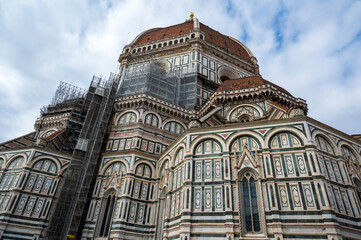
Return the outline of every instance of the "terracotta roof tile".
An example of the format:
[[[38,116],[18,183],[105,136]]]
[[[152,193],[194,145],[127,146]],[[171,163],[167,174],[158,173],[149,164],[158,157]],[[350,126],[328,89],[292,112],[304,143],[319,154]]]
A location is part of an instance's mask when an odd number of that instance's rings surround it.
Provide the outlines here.
[[[164,28],[158,28],[152,29],[147,32],[138,39],[134,44],[137,46],[153,42],[171,38],[182,35],[187,34],[189,34],[193,29],[193,21],[186,21],[186,22]]]
[[[179,24],[163,28],[155,28],[144,32],[134,43],[135,46],[137,46],[175,37],[186,34],[188,34],[193,31],[194,25],[193,21],[186,21],[186,22]],[[242,45],[228,37],[213,29],[204,24],[200,23],[200,29],[205,35],[205,41],[215,45],[226,50],[231,53],[238,56],[247,61],[251,61],[251,57]]]
[[[228,49],[229,52],[240,57],[245,60],[250,61],[251,61],[251,59],[249,55],[245,49],[238,43],[230,38],[211,28],[204,24],[200,23],[201,31],[205,32],[205,40],[224,49]]]
[[[268,84],[276,88],[282,92],[287,94],[288,95],[292,96],[288,91],[281,87],[264,79],[260,76],[249,76],[251,77],[246,77],[237,79],[233,79],[227,80],[221,84],[219,88],[216,90],[217,92],[224,91],[232,91],[246,89],[257,87],[263,85]]]

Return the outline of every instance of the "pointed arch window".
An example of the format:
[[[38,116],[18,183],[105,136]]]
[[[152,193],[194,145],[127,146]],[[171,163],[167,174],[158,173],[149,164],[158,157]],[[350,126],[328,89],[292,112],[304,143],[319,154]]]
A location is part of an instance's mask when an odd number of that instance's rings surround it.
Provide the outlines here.
[[[256,178],[251,172],[246,172],[242,177],[239,183],[240,194],[239,198],[240,204],[240,209],[242,225],[242,232],[245,234],[257,234],[262,233],[261,225],[260,218],[261,220],[259,202],[260,200],[258,195]]]
[[[99,237],[107,237],[109,234],[111,225],[115,202],[115,195],[109,195],[108,197],[103,200],[104,208],[104,213],[101,219]]]

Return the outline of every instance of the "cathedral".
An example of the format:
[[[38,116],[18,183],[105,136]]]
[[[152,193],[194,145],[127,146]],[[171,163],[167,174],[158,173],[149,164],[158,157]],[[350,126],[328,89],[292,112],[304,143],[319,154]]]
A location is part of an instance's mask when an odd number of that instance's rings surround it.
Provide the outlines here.
[[[260,73],[256,57],[242,42],[219,32],[202,23],[192,15],[183,23],[163,28],[153,28],[140,33],[132,42],[124,47],[118,59],[119,70],[108,78],[93,77],[87,90],[61,82],[50,104],[43,108],[32,132],[0,144],[0,239],[62,239],[101,240],[110,239],[189,240],[193,239],[256,240],[326,239],[331,240],[361,240],[361,135],[351,136],[307,116],[308,106],[305,100],[294,96],[285,89],[263,78]]]

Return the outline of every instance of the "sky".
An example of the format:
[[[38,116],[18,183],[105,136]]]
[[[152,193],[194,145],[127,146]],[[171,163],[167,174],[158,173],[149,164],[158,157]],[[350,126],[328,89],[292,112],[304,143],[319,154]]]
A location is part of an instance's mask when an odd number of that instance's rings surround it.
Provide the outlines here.
[[[33,126],[40,113],[40,108],[50,103],[60,81],[65,82],[87,89],[93,75],[109,76],[110,72],[115,72],[118,66],[117,60],[124,46],[129,43],[140,33],[150,28],[164,27],[184,22],[192,11],[201,22],[222,33],[238,39],[248,46],[258,60],[261,75],[266,79],[288,90],[293,96],[305,99],[309,107],[308,115],[313,118],[348,134],[361,134],[361,1],[326,1],[308,0],[298,1],[210,0],[186,1],[125,0],[118,1],[104,0],[64,0],[60,1],[40,0],[20,0],[14,1],[0,0],[0,143],[33,131]]]

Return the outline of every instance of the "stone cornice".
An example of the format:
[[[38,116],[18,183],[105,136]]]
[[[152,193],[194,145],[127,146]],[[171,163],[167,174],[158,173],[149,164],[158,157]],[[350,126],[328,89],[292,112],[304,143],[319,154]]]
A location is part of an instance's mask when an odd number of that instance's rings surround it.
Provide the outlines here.
[[[199,112],[199,115],[202,116],[211,110],[215,106],[222,103],[231,102],[235,100],[242,99],[240,100],[247,99],[257,99],[261,97],[266,99],[269,98],[273,100],[278,100],[278,101],[288,105],[290,107],[298,107],[302,109],[307,113],[308,108],[307,107],[306,101],[300,98],[296,98],[285,93],[279,90],[275,87],[269,84],[264,84],[266,85],[261,85],[257,87],[239,90],[215,92],[207,101],[202,107]]]
[[[150,96],[146,94],[140,94],[138,95],[129,96],[125,97],[117,98],[114,105],[115,110],[118,111],[125,108],[130,108],[147,106],[152,108],[156,108],[159,112],[164,114],[173,116],[187,120],[189,120],[192,118],[196,118],[198,112],[194,110],[187,110],[183,108],[167,102],[154,97]]]

